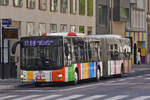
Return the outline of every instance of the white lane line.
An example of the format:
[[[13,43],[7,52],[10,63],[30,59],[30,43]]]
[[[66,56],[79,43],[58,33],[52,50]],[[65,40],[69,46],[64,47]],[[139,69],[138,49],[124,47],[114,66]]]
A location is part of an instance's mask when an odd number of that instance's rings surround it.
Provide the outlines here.
[[[78,98],[84,96],[82,95],[73,95],[65,97],[63,97],[55,100],[69,100]]]
[[[1,96],[0,99],[0,100],[9,99],[15,97],[17,97],[17,95],[11,95],[7,96],[3,96],[5,97]]]
[[[137,97],[130,100],[143,100],[150,99],[150,96],[139,96],[141,97]]]
[[[24,100],[28,99],[32,100],[32,98],[40,96],[38,95],[28,95],[30,96],[26,96],[13,99],[11,100]]]
[[[48,95],[50,96],[39,97],[35,99],[31,99],[34,100],[47,100],[48,99],[49,100],[63,95]]]
[[[93,100],[105,97],[107,95],[95,95],[93,96],[92,96],[81,99],[79,100]]]
[[[103,100],[118,100],[128,97],[127,95],[119,95],[117,96],[116,96],[109,98]],[[139,100],[140,100],[140,99],[139,98]]]

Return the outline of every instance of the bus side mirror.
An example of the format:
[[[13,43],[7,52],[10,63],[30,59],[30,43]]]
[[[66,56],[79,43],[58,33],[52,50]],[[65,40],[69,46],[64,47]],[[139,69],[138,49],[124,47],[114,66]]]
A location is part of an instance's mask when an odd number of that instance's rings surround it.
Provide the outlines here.
[[[12,54],[15,54],[16,50],[18,44],[20,44],[20,41],[18,41],[14,43],[12,47]]]

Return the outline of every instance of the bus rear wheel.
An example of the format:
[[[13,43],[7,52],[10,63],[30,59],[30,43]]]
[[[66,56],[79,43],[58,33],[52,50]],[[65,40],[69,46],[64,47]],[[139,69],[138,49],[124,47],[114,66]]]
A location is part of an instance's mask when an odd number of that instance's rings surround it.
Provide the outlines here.
[[[100,79],[100,77],[101,73],[99,68],[98,67],[96,74],[96,81],[99,81]]]
[[[75,76],[74,85],[78,84],[79,78],[78,73],[79,72],[75,71]]]

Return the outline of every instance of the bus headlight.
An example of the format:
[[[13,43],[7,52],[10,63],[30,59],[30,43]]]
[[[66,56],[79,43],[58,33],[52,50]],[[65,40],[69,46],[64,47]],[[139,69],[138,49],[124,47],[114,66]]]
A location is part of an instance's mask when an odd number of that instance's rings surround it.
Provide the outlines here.
[[[24,77],[24,75],[19,76],[21,77],[22,80]]]
[[[62,74],[58,74],[57,77],[59,77],[59,78],[64,76]]]

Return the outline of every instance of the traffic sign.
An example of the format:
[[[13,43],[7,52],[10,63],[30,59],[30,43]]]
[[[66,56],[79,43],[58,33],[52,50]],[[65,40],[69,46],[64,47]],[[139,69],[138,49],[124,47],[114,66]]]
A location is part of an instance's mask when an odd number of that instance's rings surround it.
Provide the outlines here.
[[[12,19],[2,19],[2,25],[11,25],[12,23]]]

